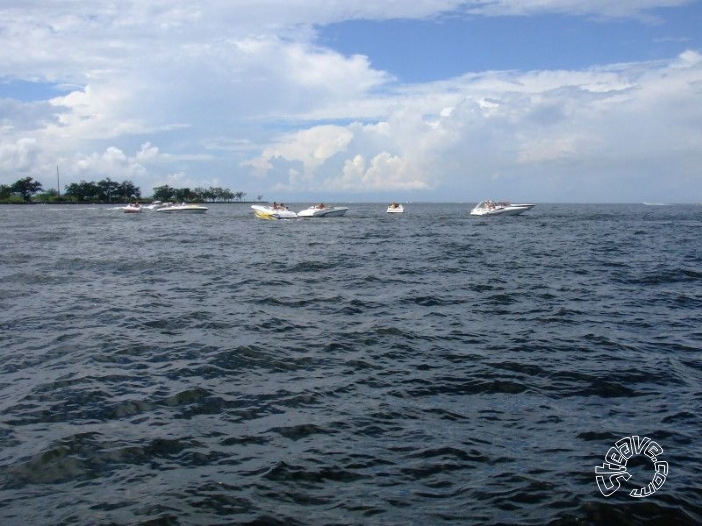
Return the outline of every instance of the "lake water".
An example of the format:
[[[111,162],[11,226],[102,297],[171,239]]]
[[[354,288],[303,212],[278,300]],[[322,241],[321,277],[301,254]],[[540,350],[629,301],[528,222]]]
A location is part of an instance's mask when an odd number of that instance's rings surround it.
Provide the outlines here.
[[[108,206],[0,206],[0,525],[126,524],[171,525],[439,525],[443,524],[582,525],[689,525],[702,523],[702,206],[588,205],[540,204],[520,217],[477,218],[469,215],[471,204],[406,204],[405,214],[385,214],[385,204],[352,204],[343,218],[282,221],[258,221],[246,204],[212,205],[205,215],[125,214]],[[636,435],[659,443],[669,469],[664,484],[653,495],[634,499],[629,492],[649,484],[655,473],[654,462],[639,454],[628,465],[631,477],[609,498],[600,493],[594,472],[618,440]]]

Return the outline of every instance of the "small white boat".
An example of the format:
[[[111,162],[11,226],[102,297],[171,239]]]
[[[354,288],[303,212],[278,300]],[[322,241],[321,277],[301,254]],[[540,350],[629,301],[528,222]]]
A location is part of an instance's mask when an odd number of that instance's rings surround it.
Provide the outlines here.
[[[272,205],[251,205],[252,208],[256,217],[269,220],[288,219],[294,219],[298,217],[296,213],[288,209],[285,205],[275,203]]]
[[[138,204],[131,204],[131,203],[126,206],[123,209],[125,213],[141,213],[142,209],[142,207]]]
[[[502,202],[486,200],[480,202],[471,210],[470,214],[480,216],[505,215],[518,215],[534,207],[536,205],[525,203],[515,204],[504,201],[500,201]]]
[[[166,205],[156,209],[156,212],[167,213],[172,214],[176,213],[199,214],[205,213],[208,209],[205,206],[190,204],[183,203],[179,205],[177,204],[172,204]]]
[[[348,207],[338,207],[328,206],[322,203],[312,206],[297,213],[297,217],[339,217],[344,215],[348,211]]]
[[[399,204],[394,202],[389,205],[387,209],[387,213],[401,213],[405,210],[402,204]]]

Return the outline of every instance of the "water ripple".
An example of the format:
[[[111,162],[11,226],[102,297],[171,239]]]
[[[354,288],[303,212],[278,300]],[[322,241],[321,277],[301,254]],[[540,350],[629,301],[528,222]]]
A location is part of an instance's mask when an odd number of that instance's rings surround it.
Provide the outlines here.
[[[471,218],[466,205],[409,205],[403,217],[387,218],[381,205],[353,205],[346,217],[325,221],[261,222],[243,205],[213,205],[204,217],[127,217],[107,207],[15,207],[0,211],[7,236],[0,259],[0,323],[4,341],[0,359],[0,521],[3,525],[48,524],[369,525],[482,524],[574,526],[701,524],[701,381],[700,283],[699,207],[648,207],[629,205],[539,205],[527,215],[498,222]],[[647,499],[632,499],[627,492],[650,480],[650,464],[632,462],[632,481],[614,497],[602,497],[593,472],[617,440],[637,433],[660,442],[671,473],[661,490]]]

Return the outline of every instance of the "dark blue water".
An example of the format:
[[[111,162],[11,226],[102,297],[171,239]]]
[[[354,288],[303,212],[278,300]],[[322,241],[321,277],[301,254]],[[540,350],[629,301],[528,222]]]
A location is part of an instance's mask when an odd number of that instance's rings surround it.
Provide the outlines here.
[[[0,206],[0,525],[136,524],[162,525],[366,525],[510,524],[515,525],[700,524],[702,510],[702,206],[540,205],[520,217],[483,219],[469,216],[470,205],[409,204],[403,215],[386,214],[383,204],[352,204],[345,218],[269,222],[256,219],[246,205],[215,205],[203,216],[130,215],[105,207]],[[651,481],[653,464],[632,461],[632,479],[610,498],[601,495],[594,471],[617,440],[634,435],[649,437],[663,447],[670,473],[655,494],[638,500],[627,493]]]

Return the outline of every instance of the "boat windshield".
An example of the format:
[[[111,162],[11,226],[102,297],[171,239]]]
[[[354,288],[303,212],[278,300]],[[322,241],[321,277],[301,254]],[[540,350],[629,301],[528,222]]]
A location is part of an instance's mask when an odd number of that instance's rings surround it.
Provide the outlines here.
[[[475,208],[480,209],[484,209],[488,210],[491,209],[507,207],[511,206],[511,202],[503,201],[501,202],[489,200],[485,200],[480,202]]]

